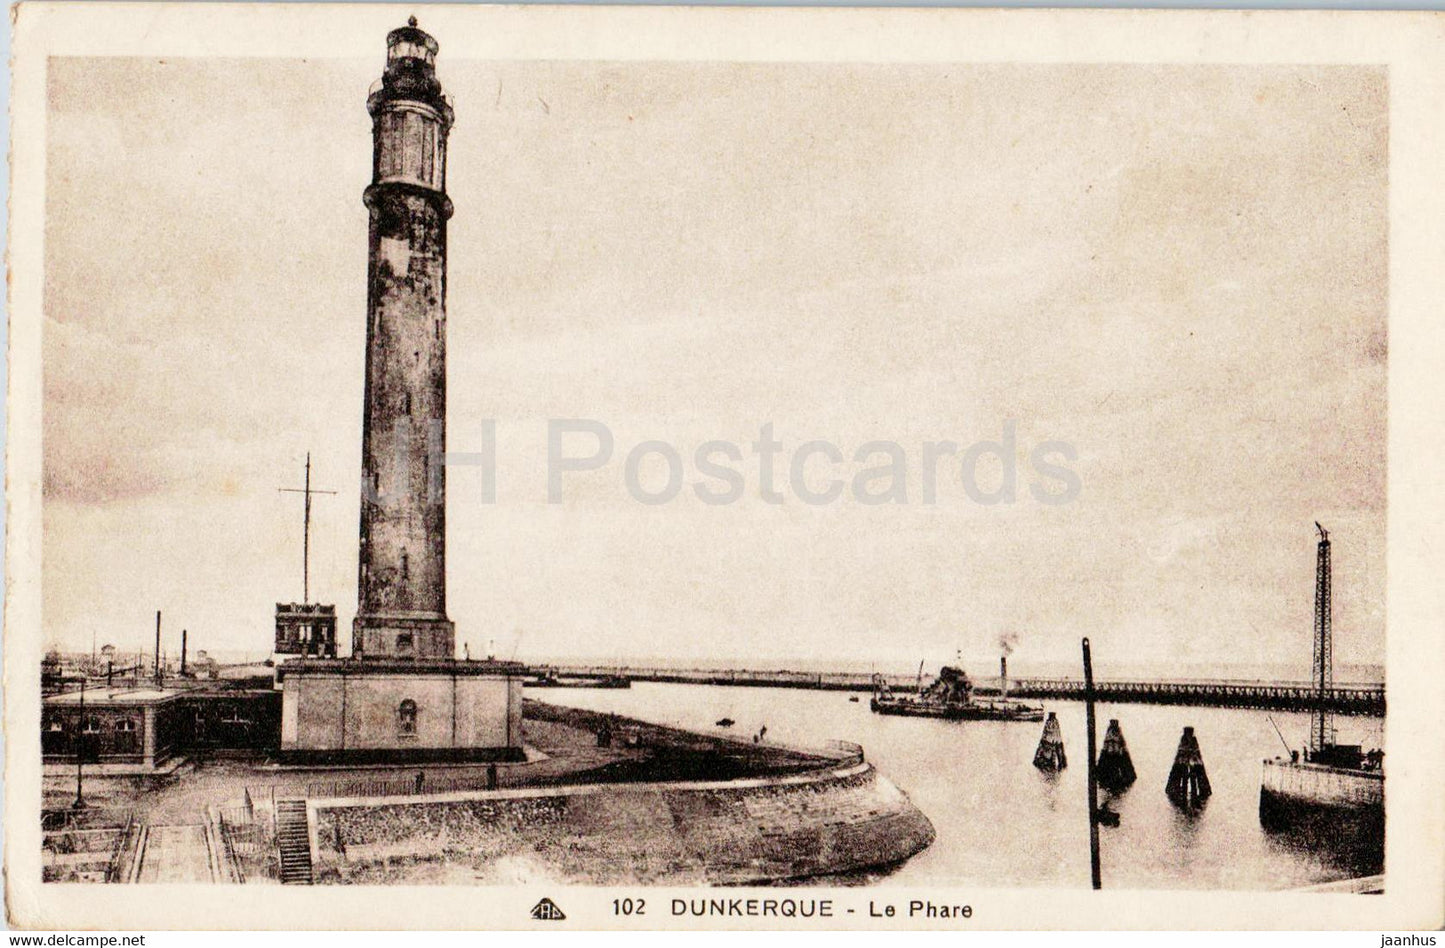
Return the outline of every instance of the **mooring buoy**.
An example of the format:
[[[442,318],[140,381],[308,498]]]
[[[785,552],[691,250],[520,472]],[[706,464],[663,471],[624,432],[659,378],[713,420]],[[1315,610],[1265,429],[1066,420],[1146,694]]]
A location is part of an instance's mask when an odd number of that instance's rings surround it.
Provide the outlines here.
[[[1109,791],[1116,793],[1123,791],[1136,781],[1136,772],[1121,729],[1118,719],[1110,719],[1099,755],[1097,765],[1097,777],[1099,784]]]
[[[1193,726],[1186,726],[1183,730],[1176,756],[1166,787],[1166,793],[1176,805],[1192,807],[1201,805],[1212,791]]]
[[[1040,741],[1033,762],[1035,767],[1048,772],[1057,772],[1068,766],[1060,726],[1055,713],[1049,712],[1046,719]]]

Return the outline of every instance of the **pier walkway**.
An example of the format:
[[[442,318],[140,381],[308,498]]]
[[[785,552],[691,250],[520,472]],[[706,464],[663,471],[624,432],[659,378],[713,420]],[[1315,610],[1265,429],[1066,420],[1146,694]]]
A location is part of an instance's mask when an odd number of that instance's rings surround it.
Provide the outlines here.
[[[177,825],[153,825],[146,828],[137,855],[138,865],[135,881],[142,883],[207,883],[217,881],[210,842],[202,824],[181,824]]]
[[[1310,682],[1227,679],[1181,679],[1177,680],[1104,680],[1095,682],[1096,698],[1104,702],[1190,705],[1304,711],[1316,710],[1317,690]],[[873,690],[872,676],[866,673],[773,671],[738,669],[668,669],[664,667],[590,666],[552,666],[560,676],[593,677],[616,676],[638,681],[739,686],[777,687],[864,692]],[[1385,713],[1385,687],[1383,683],[1338,683],[1326,691],[1328,709],[1339,713],[1381,715]],[[1082,679],[1062,678],[1012,677],[1008,680],[1010,697],[1082,700],[1084,687]],[[916,676],[891,674],[882,676],[892,690],[902,692],[916,690]],[[999,678],[974,679],[980,694],[998,694]],[[933,679],[925,675],[925,684]]]
[[[1177,681],[1101,681],[1095,683],[1096,699],[1107,702],[1235,707],[1299,711],[1312,711],[1318,707],[1318,688],[1307,682],[1284,682],[1225,680],[1181,680]],[[1383,714],[1385,710],[1384,684],[1337,684],[1325,692],[1328,710],[1350,714]],[[1010,695],[1021,697],[1084,699],[1083,681],[1063,678],[1028,678],[1010,682]]]

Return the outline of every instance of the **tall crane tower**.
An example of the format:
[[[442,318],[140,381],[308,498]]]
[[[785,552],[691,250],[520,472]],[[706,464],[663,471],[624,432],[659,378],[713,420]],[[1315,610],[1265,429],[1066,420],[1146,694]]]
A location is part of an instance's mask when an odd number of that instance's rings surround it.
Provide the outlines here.
[[[1317,705],[1311,729],[1310,751],[1312,758],[1336,744],[1333,717],[1328,705],[1333,684],[1332,643],[1331,556],[1328,531],[1316,522],[1319,535],[1315,592],[1313,661],[1312,680],[1317,689]]]

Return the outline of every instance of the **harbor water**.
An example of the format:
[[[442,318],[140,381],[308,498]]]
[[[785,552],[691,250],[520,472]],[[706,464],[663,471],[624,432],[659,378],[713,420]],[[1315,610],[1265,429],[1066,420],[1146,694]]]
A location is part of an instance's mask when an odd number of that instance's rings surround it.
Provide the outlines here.
[[[1069,766],[1057,775],[1042,773],[1031,764],[1043,725],[1036,723],[966,722],[874,715],[864,694],[854,703],[845,692],[636,682],[628,690],[554,689],[527,697],[747,739],[766,726],[766,740],[814,747],[833,738],[857,742],[880,771],[910,795],[938,830],[935,844],[902,865],[868,878],[833,881],[920,885],[1089,886],[1084,705],[1074,701],[1036,701],[1059,717]],[[1262,759],[1286,752],[1270,717],[1296,749],[1305,744],[1309,731],[1307,715],[1234,709],[1100,704],[1097,711],[1099,739],[1110,718],[1119,719],[1139,779],[1122,795],[1101,795],[1120,816],[1120,826],[1100,828],[1104,885],[1115,888],[1280,889],[1333,881],[1382,872],[1378,850],[1329,837],[1267,833],[1257,817]],[[1165,783],[1185,725],[1195,729],[1214,793],[1197,812],[1180,811],[1165,797]],[[1340,742],[1382,746],[1382,719],[1337,717]],[[737,722],[725,730],[714,725],[726,717]]]

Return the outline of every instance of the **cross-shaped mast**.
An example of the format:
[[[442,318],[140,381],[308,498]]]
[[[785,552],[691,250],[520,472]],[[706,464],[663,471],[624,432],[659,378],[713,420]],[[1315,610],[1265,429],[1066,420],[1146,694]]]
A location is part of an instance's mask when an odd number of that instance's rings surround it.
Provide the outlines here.
[[[279,488],[278,492],[292,492],[304,494],[303,568],[303,602],[309,603],[309,531],[311,515],[311,499],[313,494],[336,494],[335,490],[313,489],[310,485],[311,461],[309,451],[306,458],[304,487],[300,489],[290,488]]]

